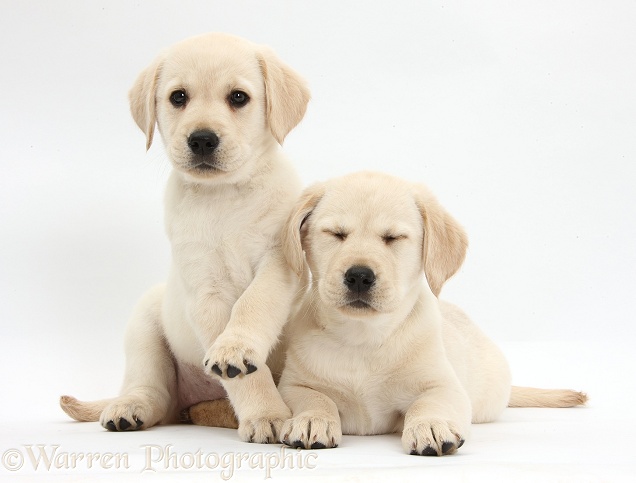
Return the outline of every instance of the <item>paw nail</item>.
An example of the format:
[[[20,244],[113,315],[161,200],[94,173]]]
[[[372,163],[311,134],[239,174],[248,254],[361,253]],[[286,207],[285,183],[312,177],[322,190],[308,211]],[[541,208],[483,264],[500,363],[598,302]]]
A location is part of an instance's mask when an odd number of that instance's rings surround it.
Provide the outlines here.
[[[126,419],[124,418],[120,418],[119,423],[120,430],[124,431],[125,430],[131,427],[131,423]]]
[[[136,417],[135,416],[134,420],[136,424],[136,427],[139,428],[144,424],[142,420],[141,420]]]
[[[189,408],[185,408],[187,409],[184,409],[180,412],[179,419],[181,423],[191,424],[192,422],[190,415],[190,413]]]
[[[465,442],[465,440],[464,439],[460,439],[458,446],[458,448],[461,448]]]
[[[318,442],[314,442],[311,446],[311,449],[326,449],[326,445],[322,443]]]
[[[302,441],[298,440],[297,440],[293,442],[291,446],[294,448],[298,448],[305,449],[305,447]]]
[[[233,378],[241,374],[241,370],[238,368],[232,365],[228,365],[227,370],[227,375],[229,378]]]
[[[246,374],[250,374],[256,371],[257,369],[257,367],[252,364],[248,363],[246,363],[247,370]]]
[[[111,420],[107,422],[106,426],[109,431],[117,431],[117,429],[114,423],[115,422]]]
[[[211,368],[212,372],[213,372],[219,376],[222,376],[222,371],[218,365],[216,364],[214,364]]]
[[[204,366],[207,367],[209,363],[209,359],[205,361]]]

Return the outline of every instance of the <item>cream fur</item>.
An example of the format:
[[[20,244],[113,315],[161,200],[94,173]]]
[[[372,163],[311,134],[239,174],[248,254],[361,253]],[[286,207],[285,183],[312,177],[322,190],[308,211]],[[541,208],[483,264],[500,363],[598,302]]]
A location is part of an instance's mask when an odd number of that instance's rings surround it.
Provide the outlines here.
[[[61,405],[73,419],[94,421],[97,414],[102,425],[110,430],[139,429],[179,420],[179,368],[188,367],[221,381],[239,418],[239,435],[245,441],[276,442],[281,424],[291,414],[277,392],[266,361],[282,330],[298,281],[288,270],[278,236],[287,214],[301,188],[293,169],[281,154],[279,144],[303,117],[310,96],[303,80],[268,49],[225,34],[210,34],[188,39],[166,50],[139,76],[130,92],[131,114],[151,145],[156,124],[173,167],[166,190],[165,207],[166,230],[172,247],[172,266],[167,283],[150,290],[140,301],[131,318],[125,336],[126,372],[120,397],[86,404],[64,395]],[[204,171],[197,169],[187,139],[196,130],[215,131],[220,141],[213,155],[215,169]],[[239,109],[228,101],[228,96],[237,89],[248,94],[250,101]],[[186,107],[175,107],[170,101],[171,92],[182,89],[188,96]],[[239,376],[229,377],[227,371],[232,367],[242,370]],[[212,371],[214,366],[223,372],[220,379]],[[246,376],[249,363],[258,369]],[[217,397],[225,396],[220,385]]]
[[[468,436],[471,422],[493,421],[509,402],[511,396],[510,375],[505,357],[459,308],[436,299],[445,281],[461,266],[467,247],[467,238],[463,230],[425,187],[377,173],[357,173],[316,185],[305,190],[289,219],[284,235],[284,249],[291,267],[299,274],[310,270],[312,281],[301,305],[294,313],[287,328],[287,357],[279,388],[294,417],[284,424],[282,442],[297,447],[312,448],[335,447],[340,443],[342,434],[377,434],[401,431],[404,450],[409,454],[438,455],[454,453]],[[371,267],[376,277],[362,308],[354,306],[344,280],[345,272],[353,265]],[[559,392],[514,388],[513,393],[521,405],[531,401],[547,406],[558,406]],[[585,399],[569,398],[576,405]]]

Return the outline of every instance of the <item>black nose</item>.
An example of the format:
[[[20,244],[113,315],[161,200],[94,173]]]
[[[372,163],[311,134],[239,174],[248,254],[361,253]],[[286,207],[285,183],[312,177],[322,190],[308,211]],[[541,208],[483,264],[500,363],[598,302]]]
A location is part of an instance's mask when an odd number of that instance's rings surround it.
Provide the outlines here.
[[[366,292],[370,290],[376,279],[374,272],[370,268],[363,266],[353,266],[348,269],[344,276],[344,283],[350,291],[357,292]]]
[[[213,131],[200,130],[202,131],[196,131],[191,134],[188,139],[188,145],[193,153],[199,155],[209,155],[215,150],[219,143],[219,138]]]

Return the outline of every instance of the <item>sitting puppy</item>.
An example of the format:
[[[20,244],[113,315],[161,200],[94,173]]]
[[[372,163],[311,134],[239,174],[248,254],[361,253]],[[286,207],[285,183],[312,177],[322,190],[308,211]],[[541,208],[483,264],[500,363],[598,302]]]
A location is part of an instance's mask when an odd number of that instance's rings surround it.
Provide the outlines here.
[[[301,187],[292,167],[281,154],[279,144],[304,116],[310,94],[303,80],[268,49],[225,34],[209,34],[185,40],[165,51],[139,76],[130,92],[131,114],[151,145],[156,122],[173,169],[168,182],[165,204],[166,230],[172,246],[172,266],[167,283],[150,290],[140,301],[128,325],[125,339],[126,371],[120,397],[83,403],[70,396],[61,397],[61,407],[72,417],[81,421],[98,421],[110,431],[135,430],[177,421],[181,410],[204,400],[224,399],[226,391],[237,414],[241,439],[261,443],[279,441],[278,431],[290,414],[276,388],[266,360],[286,321],[298,280],[289,270],[280,246],[280,231]],[[235,426],[231,409],[222,403],[214,407],[229,416],[229,421],[218,425]]]
[[[444,282],[458,270],[466,254],[467,238],[463,230],[424,187],[382,174],[358,173],[307,188],[290,218],[284,237],[284,246],[290,265],[299,273],[311,270],[311,284],[288,326],[287,360],[278,388],[294,415],[282,428],[282,443],[295,447],[311,449],[337,447],[343,434],[369,435],[401,431],[404,451],[416,455],[448,455],[463,445],[471,424],[494,420],[506,406],[566,407],[585,403],[585,395],[567,390],[546,391],[527,388],[511,388],[509,368],[503,354],[457,307],[437,300]]]

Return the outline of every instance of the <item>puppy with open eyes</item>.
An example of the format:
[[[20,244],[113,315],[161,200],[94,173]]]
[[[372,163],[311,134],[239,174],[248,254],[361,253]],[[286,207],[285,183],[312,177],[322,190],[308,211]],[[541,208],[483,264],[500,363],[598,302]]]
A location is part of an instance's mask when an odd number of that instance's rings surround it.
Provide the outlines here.
[[[279,145],[304,116],[310,94],[302,78],[269,49],[236,37],[215,33],[187,39],[166,50],[139,76],[130,92],[131,114],[151,145],[156,124],[173,167],[165,197],[165,222],[172,249],[172,267],[166,284],[151,289],[140,301],[129,322],[125,336],[126,370],[120,397],[85,403],[67,395],[61,398],[62,409],[79,421],[100,421],[103,427],[113,431],[136,430],[179,420],[180,411],[204,400],[219,400],[215,410],[228,416],[225,423],[218,418],[217,425],[236,426],[231,407],[227,407],[226,392],[238,418],[239,434],[242,440],[262,443],[278,441],[280,427],[291,414],[276,389],[267,359],[286,321],[297,282],[282,253],[279,235],[290,208],[301,190],[294,170],[281,153]]]
[[[293,212],[284,233],[284,248],[290,264],[298,274],[311,272],[311,285],[287,326],[287,358],[278,388],[294,416],[283,425],[281,442],[294,447],[312,449],[337,447],[343,434],[365,435],[401,432],[404,451],[417,455],[445,455],[455,453],[465,441],[471,424],[495,420],[506,406],[569,407],[585,403],[586,395],[568,390],[547,390],[511,387],[507,361],[495,345],[455,306],[437,300],[443,284],[461,267],[467,248],[466,233],[425,187],[377,173],[356,173],[307,188]]]

